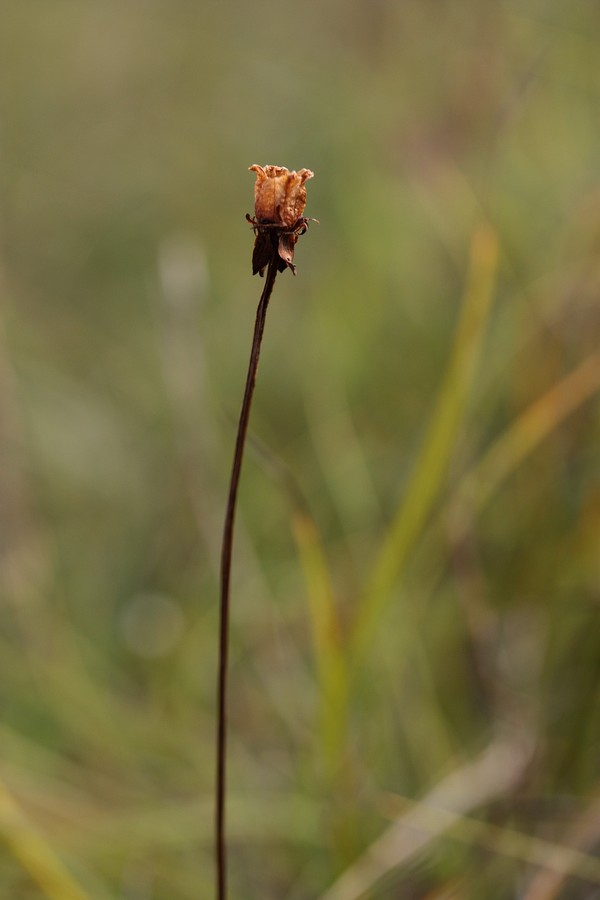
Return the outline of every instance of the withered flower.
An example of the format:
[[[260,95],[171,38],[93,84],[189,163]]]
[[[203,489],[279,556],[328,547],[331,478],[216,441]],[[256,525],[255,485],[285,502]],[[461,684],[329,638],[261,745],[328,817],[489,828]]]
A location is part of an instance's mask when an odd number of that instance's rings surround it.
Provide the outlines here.
[[[288,266],[295,275],[295,267],[293,263],[294,248],[298,239],[307,229],[309,220],[302,215],[306,202],[306,189],[304,185],[307,180],[313,177],[313,172],[304,168],[299,171],[290,171],[284,167],[270,165],[264,166],[253,164],[248,170],[256,172],[254,217],[246,216],[247,220],[251,223],[256,236],[252,260],[253,274],[259,272],[261,276],[275,253],[279,258],[277,264],[278,271],[283,272]]]
[[[277,274],[288,266],[295,275],[293,261],[294,249],[298,239],[306,230],[310,220],[303,216],[306,200],[305,182],[314,176],[308,168],[295,172],[283,167],[252,165],[249,170],[256,172],[255,195],[255,216],[245,216],[252,225],[256,237],[253,255],[253,274],[267,272],[257,309],[250,356],[238,425],[227,502],[221,549],[218,664],[216,746],[215,811],[216,900],[227,900],[227,854],[226,807],[228,657],[229,639],[231,570],[236,504],[247,434],[267,311]]]

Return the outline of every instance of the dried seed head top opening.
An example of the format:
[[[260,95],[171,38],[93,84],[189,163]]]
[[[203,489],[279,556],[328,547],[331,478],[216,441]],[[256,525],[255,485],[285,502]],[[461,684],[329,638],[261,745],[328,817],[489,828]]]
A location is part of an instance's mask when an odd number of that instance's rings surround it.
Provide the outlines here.
[[[314,172],[303,168],[299,172],[291,171],[284,167],[270,165],[263,167],[255,164],[249,168],[257,173],[254,191],[255,201],[255,218],[259,224],[270,223],[289,228],[293,226],[302,215],[306,204],[306,189],[304,185],[307,180],[313,177]]]
[[[285,167],[269,165],[265,166],[254,164],[249,169],[257,173],[254,191],[255,203],[254,218],[247,216],[248,220],[252,223],[256,237],[253,256],[253,274],[259,272],[262,276],[267,265],[276,253],[279,257],[277,270],[282,271],[288,266],[295,275],[295,267],[293,263],[294,247],[299,237],[306,230],[309,220],[302,215],[306,204],[306,193],[305,182],[313,177],[313,171],[304,168],[298,171],[290,171]]]

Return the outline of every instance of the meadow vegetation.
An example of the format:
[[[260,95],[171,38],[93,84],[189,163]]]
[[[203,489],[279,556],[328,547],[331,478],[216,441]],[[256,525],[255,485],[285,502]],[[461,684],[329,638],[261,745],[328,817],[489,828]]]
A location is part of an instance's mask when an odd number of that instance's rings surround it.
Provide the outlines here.
[[[0,11],[0,695],[0,896],[17,900],[203,900],[213,896],[212,823],[219,551],[235,428],[261,282],[251,276],[253,163],[311,168],[306,214],[320,219],[297,246],[298,276],[280,275],[269,311],[239,501],[232,588],[229,817],[231,900],[356,900],[360,897],[586,900],[600,892],[600,477],[600,115],[600,9],[590,1],[332,0],[300,6],[154,0],[144,3],[7,0]]]

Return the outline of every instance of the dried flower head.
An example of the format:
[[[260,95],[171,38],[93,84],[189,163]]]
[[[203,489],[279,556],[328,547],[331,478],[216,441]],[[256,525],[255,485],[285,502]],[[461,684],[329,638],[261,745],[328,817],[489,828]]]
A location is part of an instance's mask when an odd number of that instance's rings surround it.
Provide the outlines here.
[[[246,216],[252,225],[256,236],[253,254],[253,275],[257,272],[262,276],[266,267],[276,253],[279,257],[277,268],[282,272],[287,266],[295,273],[293,262],[294,248],[298,239],[307,229],[309,220],[302,215],[306,202],[306,189],[304,185],[307,180],[313,177],[313,172],[307,169],[290,172],[287,168],[278,166],[262,166],[254,164],[248,170],[256,172],[254,217]]]

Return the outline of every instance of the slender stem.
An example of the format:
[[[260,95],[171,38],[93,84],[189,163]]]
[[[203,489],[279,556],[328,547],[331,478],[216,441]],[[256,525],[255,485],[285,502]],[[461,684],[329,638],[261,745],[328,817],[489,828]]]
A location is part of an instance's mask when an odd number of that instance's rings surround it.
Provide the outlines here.
[[[216,780],[215,817],[216,893],[217,900],[226,900],[227,892],[226,838],[225,827],[227,711],[227,692],[230,602],[230,579],[236,500],[241,471],[245,443],[267,310],[277,273],[277,254],[275,249],[268,266],[264,287],[257,309],[251,352],[238,428],[229,489],[223,536],[221,562],[219,654],[218,662]]]

